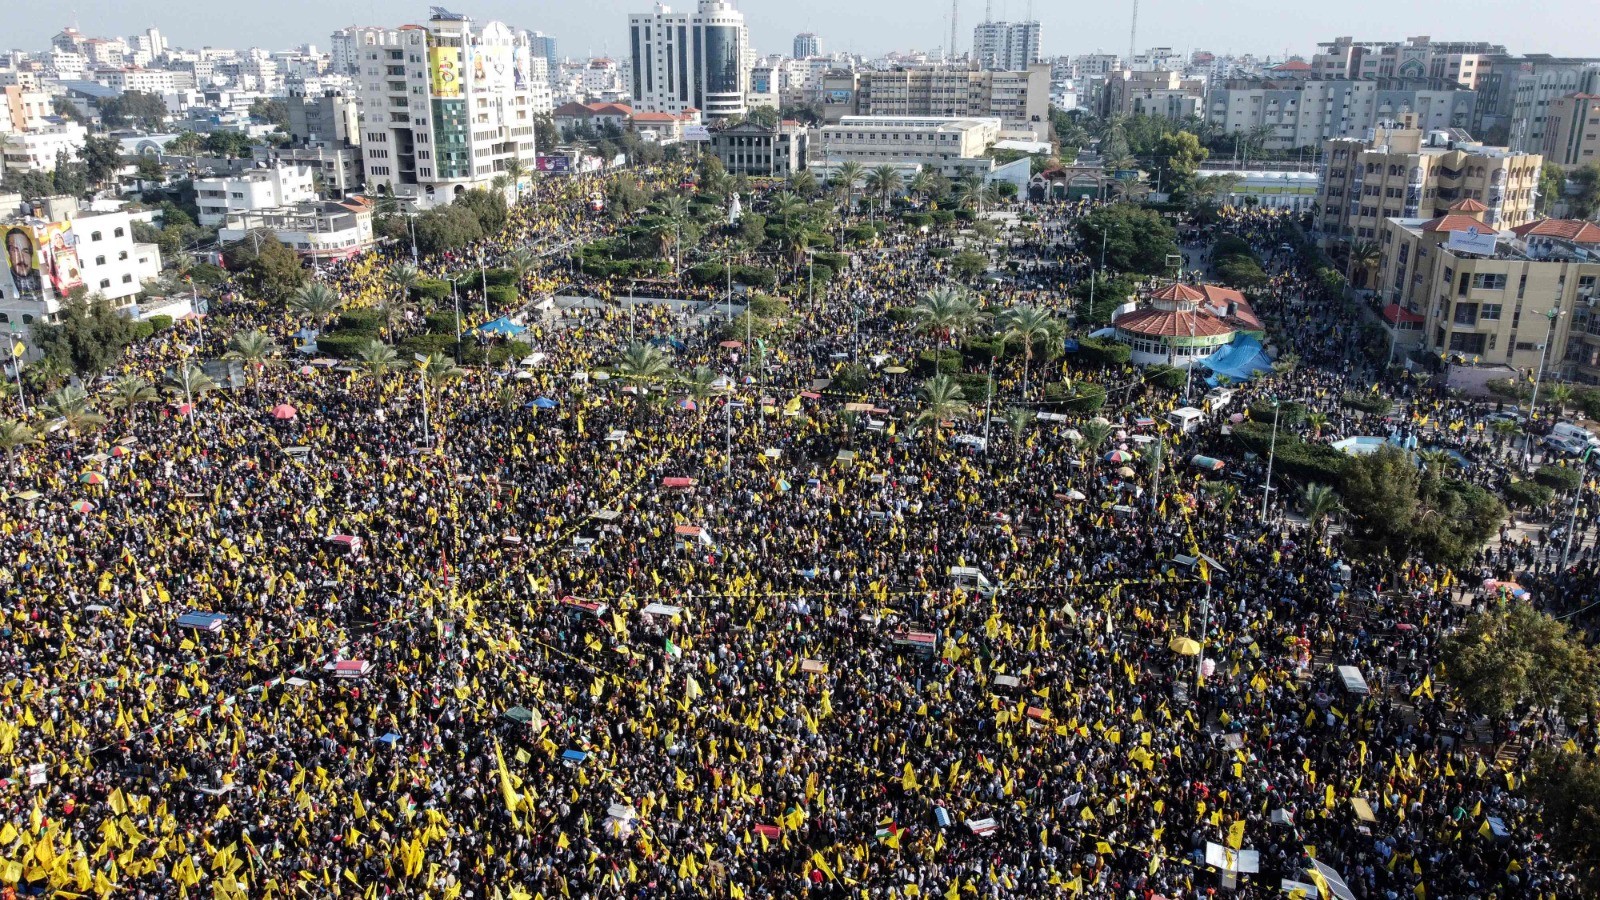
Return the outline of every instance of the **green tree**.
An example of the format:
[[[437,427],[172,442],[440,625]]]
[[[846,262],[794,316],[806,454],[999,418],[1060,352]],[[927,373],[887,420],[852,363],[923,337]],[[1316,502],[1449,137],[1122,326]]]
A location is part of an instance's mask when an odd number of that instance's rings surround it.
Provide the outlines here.
[[[1481,487],[1445,477],[1439,466],[1420,470],[1406,453],[1390,445],[1368,455],[1344,461],[1342,495],[1352,523],[1351,537],[1367,551],[1387,553],[1389,560],[1407,559],[1414,551],[1433,565],[1464,566],[1505,519],[1506,508],[1492,493]]]
[[[746,121],[768,128],[774,128],[779,124],[780,118],[779,110],[771,106],[758,106],[749,108],[745,116]]]
[[[41,443],[38,434],[29,425],[14,419],[0,420],[0,450],[6,454],[8,465],[14,466],[16,453],[20,450]]]
[[[74,385],[68,385],[58,389],[45,397],[43,407],[46,417],[60,423],[61,430],[68,434],[74,443],[79,437],[104,425],[106,421],[105,417],[95,410],[84,388]]]
[[[249,156],[257,141],[242,132],[232,131],[213,131],[204,137],[201,148],[210,155],[229,159],[242,158]]]
[[[159,393],[145,378],[135,375],[120,377],[107,388],[107,405],[114,410],[122,410],[126,420],[131,421],[138,406],[159,401]]]
[[[1153,154],[1155,170],[1162,188],[1175,196],[1186,197],[1193,184],[1195,173],[1209,155],[1209,151],[1202,147],[1197,136],[1187,131],[1167,132],[1156,142]]]
[[[311,283],[298,290],[289,300],[288,305],[291,310],[311,318],[319,331],[325,328],[327,323],[343,305],[343,299],[330,287],[321,283]]]
[[[499,233],[504,226],[508,217],[508,209],[504,195],[498,191],[490,191],[478,188],[463,193],[456,198],[453,205],[464,207],[472,212],[477,219],[483,236],[491,237]]]
[[[1048,344],[1059,336],[1060,325],[1047,311],[1031,306],[1018,306],[1007,310],[1000,320],[1002,340],[1007,343],[1019,343],[1024,350],[1023,381],[1022,393],[1025,399],[1028,395],[1029,374],[1035,347]]]
[[[1546,830],[1544,835],[1557,857],[1570,862],[1580,883],[1595,884],[1600,881],[1600,763],[1587,756],[1543,747],[1534,753],[1527,789],[1543,808],[1540,820]]]
[[[1098,262],[1103,244],[1106,267],[1113,272],[1135,272],[1145,274],[1159,274],[1167,271],[1167,257],[1178,252],[1175,242],[1175,231],[1159,213],[1125,202],[1100,209],[1081,219],[1077,226],[1081,245],[1092,261]]]
[[[802,170],[790,174],[788,181],[788,190],[802,198],[808,198],[814,195],[818,188],[818,182],[815,173],[809,170]]]
[[[32,326],[33,342],[46,359],[81,377],[96,376],[110,368],[134,337],[136,324],[129,318],[118,313],[104,297],[96,295],[91,299],[72,297],[59,310],[57,322],[37,322]]]
[[[1561,166],[1547,162],[1541,168],[1538,184],[1538,212],[1546,217],[1552,216],[1552,210],[1563,199],[1567,182],[1566,173]]]
[[[640,380],[656,380],[667,376],[672,371],[670,361],[663,352],[653,346],[637,343],[627,346],[613,365],[618,374]]]
[[[915,420],[920,424],[933,425],[936,434],[943,422],[953,420],[968,413],[969,407],[960,384],[951,376],[940,374],[926,380],[917,391],[922,407]]]
[[[1600,160],[1569,172],[1569,181],[1577,190],[1568,200],[1568,217],[1584,219],[1592,217],[1600,206]]]
[[[921,297],[913,308],[912,314],[920,329],[937,334],[941,350],[947,340],[954,341],[962,334],[977,326],[984,319],[984,314],[969,300],[965,291],[955,286],[941,285],[930,289]]]
[[[196,132],[185,130],[164,145],[164,149],[174,154],[189,156],[197,155],[204,146],[204,138]]]
[[[240,277],[256,295],[270,304],[283,304],[308,282],[308,276],[297,253],[282,242],[271,231],[259,230],[251,232],[240,240],[224,247],[224,257],[228,270]]]
[[[414,226],[417,244],[420,252],[428,256],[461,249],[485,237],[481,219],[474,210],[465,204],[453,204],[428,210],[415,217]]]
[[[120,169],[122,165],[120,142],[112,138],[88,135],[78,153],[85,167],[85,173],[91,185],[98,186],[112,179]]]
[[[1469,616],[1460,629],[1445,639],[1442,650],[1448,681],[1471,713],[1489,717],[1498,728],[1520,713],[1549,707],[1572,719],[1590,714],[1600,694],[1600,676],[1594,651],[1564,623],[1524,603],[1505,604]]]

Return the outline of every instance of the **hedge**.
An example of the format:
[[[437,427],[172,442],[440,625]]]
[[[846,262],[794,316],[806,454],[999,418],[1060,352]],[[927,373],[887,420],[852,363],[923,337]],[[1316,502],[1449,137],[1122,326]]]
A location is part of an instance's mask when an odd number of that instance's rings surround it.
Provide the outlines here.
[[[748,298],[748,307],[757,317],[766,319],[785,318],[789,315],[790,309],[786,303],[768,294],[757,293]]]
[[[483,276],[489,286],[515,286],[517,282],[517,275],[513,270],[501,268],[487,269]]]
[[[174,320],[172,316],[162,314],[158,314],[149,317],[147,320],[151,325],[153,332],[158,332],[166,330],[172,327]]]
[[[877,229],[866,222],[846,227],[845,232],[847,239],[855,243],[865,243],[877,238]]]
[[[528,355],[531,349],[529,345],[519,341],[506,341],[483,345],[474,341],[463,344],[459,362],[468,365],[486,365],[497,368],[505,365],[511,360],[519,360]]]
[[[1506,498],[1512,505],[1528,509],[1540,508],[1554,501],[1554,492],[1549,486],[1530,481],[1513,481],[1506,485],[1503,492]]]
[[[1043,396],[1046,401],[1064,406],[1066,409],[1077,412],[1090,412],[1103,408],[1107,399],[1107,393],[1103,386],[1081,381],[1077,386],[1069,387],[1064,383],[1052,383],[1045,386]]]
[[[136,342],[145,340],[153,336],[156,330],[152,322],[148,320],[141,320],[135,322],[133,326],[132,339]]]
[[[1281,402],[1276,412],[1279,428],[1293,428],[1303,424],[1308,414],[1308,408],[1302,403],[1295,401]],[[1271,403],[1265,400],[1257,400],[1249,409],[1250,419],[1271,426],[1274,420],[1275,411]]]
[[[931,227],[934,222],[934,216],[928,212],[914,211],[908,211],[902,215],[902,219],[908,226],[918,229],[925,227]]]
[[[359,349],[373,339],[374,335],[355,332],[345,332],[341,333],[322,333],[315,339],[319,355],[339,359],[351,359],[356,357]]]
[[[1386,415],[1392,408],[1391,401],[1375,393],[1346,392],[1340,399],[1343,406],[1374,415]]]
[[[1167,390],[1174,391],[1182,389],[1188,381],[1188,373],[1183,369],[1164,364],[1148,367],[1145,372],[1146,380]]]
[[[1313,481],[1328,484],[1339,484],[1342,480],[1344,467],[1349,457],[1325,444],[1305,442],[1296,435],[1279,429],[1274,446],[1271,422],[1250,421],[1234,426],[1233,437],[1248,450],[1264,458],[1271,453],[1274,457],[1274,470],[1303,481]]]
[[[420,279],[413,289],[413,294],[416,298],[430,300],[437,302],[451,296],[452,292],[451,285],[447,282],[435,279]]]
[[[992,384],[987,374],[971,373],[959,373],[952,376],[957,385],[961,387],[964,398],[973,403],[982,403],[988,400]]]
[[[1582,481],[1582,474],[1578,469],[1571,467],[1546,465],[1541,467],[1533,474],[1536,481],[1556,491],[1563,492],[1568,492],[1577,488]]]
[[[960,352],[954,349],[943,350],[925,350],[918,353],[914,370],[918,375],[927,376],[938,374],[955,374],[961,372],[962,356]]]
[[[520,305],[520,296],[517,289],[514,285],[499,285],[491,284],[488,289],[488,298],[493,309],[503,312],[516,308]]]
[[[972,339],[967,341],[962,349],[969,363],[986,365],[993,359],[1006,359],[1007,343],[997,339]]]
[[[437,334],[429,333],[406,338],[397,346],[397,351],[402,360],[408,359],[417,354],[426,356],[436,352],[449,354],[454,348],[456,343],[455,334]]]
[[[427,314],[424,319],[427,332],[441,334],[447,334],[454,338],[457,332],[458,323],[454,310],[448,311],[438,311]]]
[[[1085,337],[1078,340],[1079,349],[1078,354],[1089,365],[1115,366],[1126,365],[1131,359],[1131,349],[1128,345],[1117,342],[1111,339]]]
[[[339,312],[335,330],[340,333],[356,333],[375,338],[381,332],[383,325],[382,317],[376,310],[366,309],[351,309]]]
[[[933,219],[939,226],[948,225],[954,222],[957,217],[955,211],[948,209],[939,209],[932,212]]]
[[[934,259],[945,259],[954,256],[955,252],[952,248],[946,247],[936,247],[928,250],[928,255]]]
[[[817,252],[814,257],[818,265],[825,265],[836,271],[843,271],[850,267],[850,257],[846,254],[827,252]]]

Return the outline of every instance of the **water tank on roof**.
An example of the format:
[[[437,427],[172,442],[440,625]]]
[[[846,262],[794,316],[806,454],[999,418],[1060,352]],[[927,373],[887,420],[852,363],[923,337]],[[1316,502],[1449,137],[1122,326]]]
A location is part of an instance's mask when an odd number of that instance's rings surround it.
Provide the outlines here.
[[[1428,146],[1438,148],[1447,147],[1450,142],[1449,132],[1441,130],[1429,131],[1428,140]]]

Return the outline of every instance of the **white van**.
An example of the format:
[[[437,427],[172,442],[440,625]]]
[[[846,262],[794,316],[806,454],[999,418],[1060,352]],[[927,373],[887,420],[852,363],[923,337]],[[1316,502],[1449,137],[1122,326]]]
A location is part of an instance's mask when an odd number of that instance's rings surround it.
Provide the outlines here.
[[[967,592],[974,592],[987,599],[998,593],[998,589],[988,580],[984,574],[974,567],[953,566],[949,568],[948,573],[952,580],[953,586]]]
[[[1202,411],[1193,407],[1183,407],[1166,413],[1166,418],[1168,422],[1182,433],[1191,432],[1198,428],[1204,415]]]
[[[1226,410],[1231,404],[1237,389],[1218,387],[1210,390],[1205,394],[1204,399],[1209,410],[1215,413]]]
[[[1574,423],[1566,422],[1558,422],[1552,427],[1550,437],[1559,438],[1570,444],[1582,443],[1592,447],[1600,447],[1600,439],[1587,429]]]

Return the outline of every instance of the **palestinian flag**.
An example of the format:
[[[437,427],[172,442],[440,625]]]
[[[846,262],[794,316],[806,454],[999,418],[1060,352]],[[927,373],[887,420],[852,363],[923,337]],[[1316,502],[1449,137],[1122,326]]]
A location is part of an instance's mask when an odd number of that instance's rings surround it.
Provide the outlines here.
[[[668,656],[675,659],[681,657],[683,651],[678,646],[674,644],[670,637],[666,637],[664,650]]]
[[[887,840],[890,836],[898,833],[901,827],[891,818],[886,818],[879,822],[875,834],[875,838],[880,842]]]

